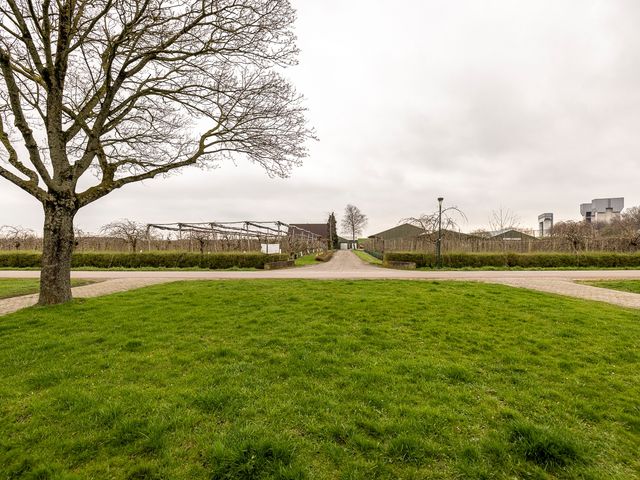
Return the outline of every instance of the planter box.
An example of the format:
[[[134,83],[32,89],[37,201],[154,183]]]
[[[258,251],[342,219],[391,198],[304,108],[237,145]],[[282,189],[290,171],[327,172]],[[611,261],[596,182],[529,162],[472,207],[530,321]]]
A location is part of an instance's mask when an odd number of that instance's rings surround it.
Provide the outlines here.
[[[287,261],[283,261],[269,262],[264,264],[264,269],[267,270],[280,269],[293,267],[295,265],[295,261],[293,260],[285,260]]]
[[[399,269],[408,270],[412,270],[416,269],[416,263],[414,262],[396,261],[390,260],[386,260],[388,261],[384,261],[383,266],[385,267]]]

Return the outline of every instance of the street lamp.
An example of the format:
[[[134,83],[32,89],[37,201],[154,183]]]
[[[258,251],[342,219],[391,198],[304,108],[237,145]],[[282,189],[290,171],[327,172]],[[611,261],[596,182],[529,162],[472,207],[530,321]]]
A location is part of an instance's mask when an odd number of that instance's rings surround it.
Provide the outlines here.
[[[439,208],[438,225],[438,236],[436,246],[436,262],[437,268],[442,268],[441,244],[442,240],[442,207],[443,197],[438,197]]]

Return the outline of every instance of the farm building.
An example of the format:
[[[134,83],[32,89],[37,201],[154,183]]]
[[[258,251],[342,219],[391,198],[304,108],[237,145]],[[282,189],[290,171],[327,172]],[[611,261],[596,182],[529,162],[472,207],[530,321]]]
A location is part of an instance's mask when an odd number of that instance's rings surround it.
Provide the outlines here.
[[[291,226],[296,227],[303,230],[309,231],[321,237],[321,240],[326,241],[329,236],[329,228],[328,223],[322,223],[318,224],[310,223],[292,223]]]
[[[387,240],[402,239],[414,239],[425,233],[424,230],[414,225],[406,223],[375,234],[368,237],[368,238],[373,239]]]
[[[453,230],[446,229],[442,229],[441,235],[443,240],[463,240],[468,239],[474,236],[469,234]],[[439,232],[435,232],[425,233],[420,234],[420,238],[428,239],[434,242],[438,239]]]
[[[377,252],[392,251],[413,251],[425,248],[431,249],[439,237],[439,232],[427,232],[423,229],[414,225],[408,224],[403,224],[396,227],[383,231],[371,236],[363,243],[366,249]],[[443,241],[463,241],[473,236],[457,231],[442,228],[441,234]]]
[[[338,236],[338,240],[339,248],[342,250],[347,250],[354,249],[358,248],[358,241],[345,238],[341,236]]]
[[[330,232],[329,223],[298,223],[290,224],[291,226],[304,231],[307,231],[319,236],[318,241],[323,244],[327,245],[328,248],[332,248],[330,236]]]
[[[535,240],[536,237],[515,229],[504,229],[500,230],[487,232],[486,233],[485,237],[493,240]]]

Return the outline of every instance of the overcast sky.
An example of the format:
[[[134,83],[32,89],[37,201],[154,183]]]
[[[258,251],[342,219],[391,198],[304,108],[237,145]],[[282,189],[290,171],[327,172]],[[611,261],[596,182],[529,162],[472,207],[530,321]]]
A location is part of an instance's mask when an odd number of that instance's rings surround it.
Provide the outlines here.
[[[208,171],[186,170],[167,179],[154,180],[117,191],[82,210],[76,219],[81,229],[92,232],[111,220],[125,217],[145,222],[252,220],[279,220],[287,222],[323,222],[332,210],[340,217],[347,202],[357,205],[369,218],[367,235],[394,226],[403,218],[436,210],[438,196],[445,196],[445,204],[459,206],[470,219],[461,229],[470,230],[486,225],[491,211],[501,206],[515,211],[524,227],[535,227],[538,213],[553,212],[557,220],[579,218],[579,204],[599,197],[624,196],[626,206],[640,205],[640,2],[636,0],[334,0],[293,0],[299,15],[296,30],[301,50],[300,64],[287,73],[307,99],[308,117],[320,140],[310,145],[310,157],[287,179],[271,179],[257,166],[241,161]],[[0,223],[41,229],[41,208],[34,199],[4,180],[0,184]]]

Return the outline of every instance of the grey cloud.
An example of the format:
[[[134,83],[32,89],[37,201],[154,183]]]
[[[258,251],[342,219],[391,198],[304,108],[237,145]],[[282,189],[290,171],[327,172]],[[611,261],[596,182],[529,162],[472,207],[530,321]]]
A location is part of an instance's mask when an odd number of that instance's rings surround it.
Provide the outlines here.
[[[178,176],[124,189],[81,212],[77,220],[89,230],[114,218],[131,217],[143,221],[162,221],[259,218],[320,222],[332,209],[339,215],[347,202],[356,204],[370,217],[369,233],[394,225],[402,218],[435,209],[437,196],[444,195],[447,203],[459,205],[469,216],[468,230],[485,224],[490,210],[502,205],[519,213],[523,224],[533,226],[540,212],[553,210],[558,218],[578,218],[578,204],[600,196],[625,195],[627,205],[640,204],[638,184],[640,105],[640,3],[635,0],[498,0],[401,0],[395,3],[378,0],[295,0],[299,13],[297,32],[302,52],[299,66],[287,73],[306,97],[311,122],[317,129],[321,142],[312,145],[306,164],[286,180],[269,179],[258,167],[239,162],[237,167],[227,164],[212,172],[188,171]],[[35,228],[41,221],[39,207],[17,189],[1,185],[0,202],[10,207],[0,214],[0,224],[19,222]]]

